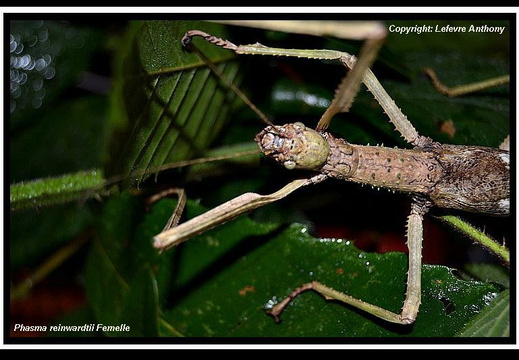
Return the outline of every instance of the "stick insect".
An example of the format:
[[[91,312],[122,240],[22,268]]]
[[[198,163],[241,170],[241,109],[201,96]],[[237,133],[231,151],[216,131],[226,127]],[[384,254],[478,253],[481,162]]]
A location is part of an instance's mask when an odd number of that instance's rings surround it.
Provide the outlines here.
[[[299,188],[332,178],[384,188],[409,194],[412,199],[411,210],[407,220],[407,244],[409,251],[409,264],[406,293],[401,312],[395,313],[345,294],[314,280],[297,288],[271,310],[270,314],[277,320],[290,302],[303,291],[314,290],[326,298],[340,301],[390,322],[409,326],[416,320],[421,302],[421,285],[423,218],[430,208],[436,207],[497,216],[508,216],[510,206],[509,149],[441,144],[419,134],[383,88],[369,68],[373,62],[386,33],[377,29],[367,39],[358,58],[346,53],[330,50],[296,50],[269,48],[260,44],[246,45],[236,45],[231,42],[197,30],[187,32],[182,41],[184,45],[189,44],[192,38],[198,36],[209,42],[240,54],[252,54],[294,56],[315,59],[337,60],[350,70],[338,87],[334,99],[321,118],[315,130],[298,123],[282,125],[269,125],[256,136],[255,140],[264,154],[288,169],[304,169],[314,173],[311,177],[294,180],[278,191],[268,195],[249,193],[244,194],[176,227],[167,227],[154,238],[154,246],[161,252],[179,244],[200,233],[239,215],[283,198]],[[354,145],[325,131],[336,113],[348,111],[362,82],[381,106],[395,128],[412,148],[404,149]]]

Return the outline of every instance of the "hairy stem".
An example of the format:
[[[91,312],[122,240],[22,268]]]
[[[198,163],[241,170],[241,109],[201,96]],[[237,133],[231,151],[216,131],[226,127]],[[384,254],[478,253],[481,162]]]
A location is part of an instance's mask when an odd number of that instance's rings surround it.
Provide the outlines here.
[[[509,250],[503,245],[505,244],[500,244],[482,231],[477,229],[473,226],[459,218],[455,216],[451,215],[446,215],[438,217],[443,221],[447,223],[456,229],[460,231],[494,254],[505,263],[508,268],[510,265],[510,257]]]

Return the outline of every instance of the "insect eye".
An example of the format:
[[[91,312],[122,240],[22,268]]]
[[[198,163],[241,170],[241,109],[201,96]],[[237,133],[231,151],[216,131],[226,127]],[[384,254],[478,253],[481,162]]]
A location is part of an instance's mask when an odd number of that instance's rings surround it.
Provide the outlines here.
[[[291,170],[295,168],[296,167],[296,163],[295,162],[291,160],[288,160],[283,163],[283,164],[286,169]]]
[[[305,125],[301,122],[296,122],[293,124],[295,129],[298,130],[303,130],[305,129]]]

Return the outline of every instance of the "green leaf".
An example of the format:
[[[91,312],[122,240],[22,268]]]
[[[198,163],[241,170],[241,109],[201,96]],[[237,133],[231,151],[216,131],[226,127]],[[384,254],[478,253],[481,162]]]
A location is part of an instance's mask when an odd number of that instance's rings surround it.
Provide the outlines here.
[[[124,300],[128,292],[128,286],[122,277],[113,266],[112,262],[104,248],[97,242],[95,242],[92,249],[86,264],[85,273],[85,287],[90,305],[94,313],[97,323],[114,325],[119,323],[122,309],[124,306]]]
[[[350,241],[335,239],[317,239],[310,237],[304,227],[294,225],[221,271],[207,271],[203,282],[179,302],[177,306],[165,313],[165,319],[185,336],[280,336],[284,337],[317,336],[378,337],[393,336],[430,336],[439,337],[452,336],[486,306],[488,300],[496,296],[496,288],[489,284],[463,281],[453,276],[450,269],[439,266],[423,266],[423,296],[420,314],[414,326],[410,327],[390,325],[371,316],[339,303],[327,302],[320,296],[314,293],[305,293],[297,297],[281,316],[282,323],[276,324],[273,319],[265,314],[265,310],[282,299],[302,283],[317,280],[351,295],[396,312],[400,312],[405,290],[406,261],[404,253],[375,254],[358,251]]]
[[[185,51],[181,44],[181,38],[188,29],[201,29],[225,37],[224,27],[216,24],[185,21],[149,21],[131,23],[126,39],[123,41],[115,67],[116,75],[112,97],[112,106],[111,157],[107,165],[107,173],[119,175],[124,174],[128,175],[131,171],[142,171],[171,162],[202,155],[207,147],[218,135],[230,111],[234,94],[227,88],[220,86],[219,80],[196,55]],[[234,54],[207,43],[200,42],[200,49],[213,63],[219,63],[218,68],[229,80],[239,82],[237,64],[230,62]],[[134,178],[139,182],[145,177],[140,174]]]
[[[87,263],[85,274],[85,283],[88,297],[97,321],[108,326],[126,324],[130,327],[130,331],[104,333],[109,336],[157,336],[160,318],[159,301],[163,304],[169,301],[169,292],[171,288],[189,288],[207,264],[215,263],[235,250],[241,240],[249,236],[262,235],[276,227],[271,224],[256,224],[246,217],[241,217],[227,226],[207,232],[198,245],[182,250],[181,255],[174,250],[160,256],[152,246],[152,237],[162,229],[175,205],[173,200],[167,198],[155,205],[151,213],[143,217],[138,200],[125,192],[121,196],[110,198],[104,209],[99,235],[93,243]],[[189,201],[188,216],[194,216],[204,211],[201,207]],[[197,258],[194,262],[184,262],[185,257],[189,259]],[[226,239],[222,243],[217,239]],[[179,274],[177,267],[182,269]]]
[[[506,337],[510,336],[510,298],[509,289],[503,292],[495,299],[473,320],[468,324],[466,328],[461,331],[457,336],[464,337]]]
[[[127,330],[122,330],[114,333],[113,336],[126,336],[155,337],[159,335],[159,326],[158,322],[159,318],[158,290],[156,281],[152,270],[148,267],[142,267],[129,284],[129,290],[122,313],[121,319],[133,325]]]
[[[92,244],[85,268],[85,286],[88,298],[98,323],[110,325],[117,325],[122,319],[122,312],[130,290],[128,284],[129,280],[114,264],[126,261],[124,245],[131,236],[134,226],[132,221],[136,216],[136,199],[123,194],[123,195],[107,202],[103,210],[103,216],[99,225],[99,234]]]
[[[290,293],[294,288],[308,281],[318,280],[343,292],[399,313],[404,298],[407,267],[406,255],[401,253],[376,254],[358,250],[352,241],[337,239],[321,239],[310,236],[306,227],[295,224],[281,230],[275,225],[254,222],[246,215],[190,240],[179,247],[160,255],[151,246],[153,236],[160,231],[175,203],[167,199],[159,202],[147,216],[141,217],[137,201],[126,194],[107,202],[105,213],[106,221],[99,239],[94,243],[87,267],[85,279],[89,298],[98,322],[108,325],[129,324],[132,334],[151,335],[158,329],[161,336],[215,337],[278,337],[323,336],[374,337],[419,336],[448,337],[458,332],[497,296],[498,288],[490,283],[460,280],[453,275],[451,269],[441,266],[424,266],[421,310],[415,324],[411,327],[392,325],[343,304],[325,301],[321,296],[311,292],[298,296],[281,316],[282,321],[279,325],[265,313],[267,309]],[[190,201],[187,216],[192,217],[204,210]]]

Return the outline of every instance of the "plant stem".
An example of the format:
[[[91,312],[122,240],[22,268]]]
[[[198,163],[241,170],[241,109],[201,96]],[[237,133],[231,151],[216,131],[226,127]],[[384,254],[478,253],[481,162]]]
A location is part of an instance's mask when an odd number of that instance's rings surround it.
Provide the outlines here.
[[[459,218],[455,216],[449,215],[439,216],[439,218],[449,224],[456,229],[467,235],[478,243],[483,247],[487,249],[493,253],[501,259],[505,264],[508,268],[510,265],[510,255],[508,249],[502,244],[500,244],[496,241],[483,232]]]

